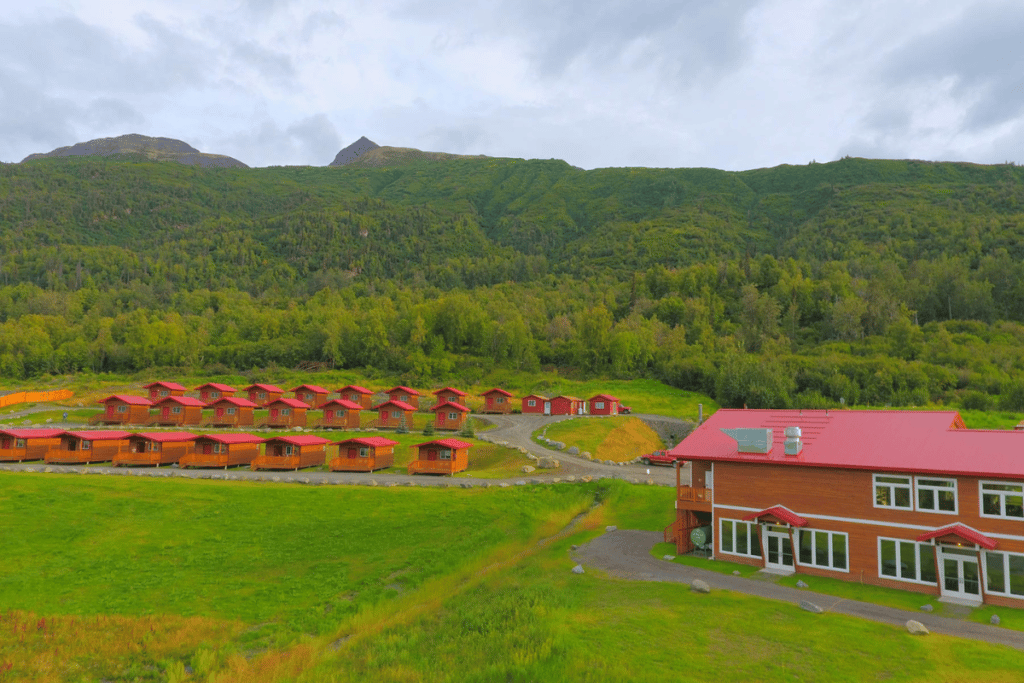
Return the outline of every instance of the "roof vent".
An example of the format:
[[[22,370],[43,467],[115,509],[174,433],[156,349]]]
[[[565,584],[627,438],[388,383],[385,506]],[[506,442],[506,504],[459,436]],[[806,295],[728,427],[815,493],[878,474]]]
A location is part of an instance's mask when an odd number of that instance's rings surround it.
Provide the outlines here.
[[[738,453],[753,453],[766,454],[770,452],[772,446],[773,436],[772,429],[768,428],[735,428],[729,429],[723,428],[721,431],[738,442]]]
[[[802,451],[801,428],[796,426],[785,428],[785,455],[789,455],[793,456],[798,455]]]

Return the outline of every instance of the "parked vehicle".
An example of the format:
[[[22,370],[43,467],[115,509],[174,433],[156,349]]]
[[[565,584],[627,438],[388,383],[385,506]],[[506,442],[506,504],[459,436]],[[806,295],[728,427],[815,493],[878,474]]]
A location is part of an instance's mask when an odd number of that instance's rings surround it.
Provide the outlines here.
[[[630,414],[632,411],[631,407],[623,405],[620,404],[618,411],[619,414]]]
[[[672,455],[664,450],[656,450],[651,453],[643,455],[641,459],[642,464],[647,465],[655,464],[673,466],[676,461],[685,462],[682,456]]]

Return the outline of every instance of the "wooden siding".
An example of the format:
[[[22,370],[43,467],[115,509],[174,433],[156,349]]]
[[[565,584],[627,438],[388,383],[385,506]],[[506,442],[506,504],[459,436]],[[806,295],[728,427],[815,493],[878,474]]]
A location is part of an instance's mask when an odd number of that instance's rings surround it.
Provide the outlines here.
[[[394,446],[360,446],[356,444],[340,445],[338,455],[330,461],[330,470],[335,471],[344,471],[367,472],[392,467],[394,463]],[[359,454],[361,448],[366,448],[367,456],[362,458]]]
[[[348,410],[342,407],[335,406],[324,408],[322,417],[314,421],[312,427],[317,428],[350,429],[360,429],[360,410]]]
[[[31,460],[44,460],[48,452],[55,447],[59,446],[60,441],[59,437],[45,438],[34,437],[25,439],[19,439],[13,436],[3,435],[0,438],[0,461],[9,462]],[[18,442],[24,442],[23,446],[18,446]]]
[[[147,425],[150,415],[150,405],[132,405],[119,401],[112,400],[104,404],[104,411],[90,418],[89,424],[119,425]],[[118,406],[125,406],[126,410],[122,412],[117,411]]]
[[[82,439],[65,435],[59,439],[59,443],[47,450],[45,457],[46,463],[62,464],[108,462],[118,455],[126,451],[128,447],[128,439],[100,440],[92,440],[88,449],[82,450],[81,445]]]
[[[195,443],[195,447],[192,452],[183,456],[179,461],[179,467],[224,468],[241,465],[250,465],[260,452],[260,443],[243,443],[219,444],[221,453],[213,453],[213,447],[216,442],[199,438]]]
[[[288,470],[297,470],[303,468],[323,465],[326,460],[326,448],[324,444],[315,445],[293,446],[293,455],[284,455],[285,444],[267,444],[264,454],[254,458],[251,464],[251,470],[271,469]]]
[[[434,425],[436,429],[457,431],[462,429],[465,425],[468,414],[455,409],[436,408],[435,412],[434,421]],[[453,420],[451,415],[455,415]]]
[[[242,407],[225,404],[221,406],[216,405],[212,407],[212,415],[201,424],[206,426],[223,427],[245,427],[254,425],[254,409],[250,407]],[[227,411],[233,407],[236,413],[229,415]]]
[[[196,426],[202,423],[202,408],[198,406],[183,406],[172,402],[152,407],[153,412],[147,421],[148,425],[169,426]],[[175,413],[175,408],[180,408],[179,412]]]
[[[150,465],[159,467],[160,465],[177,463],[181,458],[194,450],[194,442],[190,441],[167,442],[159,444],[159,451],[144,450],[142,444],[149,443],[145,440],[129,439],[129,447],[114,457],[112,463],[114,467],[123,465],[134,466],[143,466]]]
[[[410,463],[407,469],[409,474],[442,474],[449,475],[466,470],[468,466],[468,449],[452,449],[452,460],[441,460],[439,456],[440,446],[424,446],[419,449],[417,459]]]
[[[490,414],[510,414],[512,411],[512,399],[501,394],[484,394],[485,403],[482,412]]]

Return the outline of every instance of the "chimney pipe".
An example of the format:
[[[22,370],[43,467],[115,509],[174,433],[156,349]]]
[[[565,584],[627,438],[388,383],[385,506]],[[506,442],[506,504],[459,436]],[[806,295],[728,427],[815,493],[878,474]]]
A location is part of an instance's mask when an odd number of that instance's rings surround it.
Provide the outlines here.
[[[699,402],[698,407],[698,426],[702,424],[703,420],[703,406]]]

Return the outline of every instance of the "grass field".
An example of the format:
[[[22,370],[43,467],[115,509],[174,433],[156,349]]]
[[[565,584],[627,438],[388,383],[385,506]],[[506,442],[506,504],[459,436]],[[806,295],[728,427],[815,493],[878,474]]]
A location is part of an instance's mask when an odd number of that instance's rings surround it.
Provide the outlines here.
[[[672,518],[672,490],[620,482],[465,490],[290,487],[224,482],[0,474],[0,526],[5,550],[0,574],[0,680],[47,681],[335,681],[666,681],[962,681],[1019,681],[1024,653],[942,636],[910,637],[903,629],[831,614],[812,615],[792,606],[721,591],[701,596],[682,585],[622,581],[589,569],[584,575],[571,574],[570,546],[591,539],[607,525],[661,530]]]
[[[548,425],[544,431],[547,438],[564,443],[568,446],[576,445],[581,452],[590,452],[595,459],[622,462],[631,460],[639,456],[665,447],[657,434],[639,418],[627,416],[614,416],[616,417],[584,418],[577,417]]]

